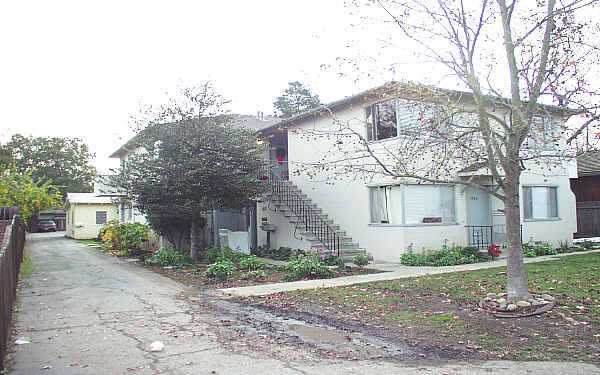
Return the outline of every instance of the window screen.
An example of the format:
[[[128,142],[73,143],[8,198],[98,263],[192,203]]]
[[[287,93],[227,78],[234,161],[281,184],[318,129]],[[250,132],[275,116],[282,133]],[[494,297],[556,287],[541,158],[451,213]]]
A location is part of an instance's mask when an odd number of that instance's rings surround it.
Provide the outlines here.
[[[107,212],[105,211],[96,211],[96,224],[106,224],[107,220]]]

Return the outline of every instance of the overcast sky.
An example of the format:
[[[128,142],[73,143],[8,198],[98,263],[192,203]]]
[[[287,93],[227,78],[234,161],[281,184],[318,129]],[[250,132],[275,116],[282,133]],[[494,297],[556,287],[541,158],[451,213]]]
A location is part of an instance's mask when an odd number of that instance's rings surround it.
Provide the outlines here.
[[[95,164],[102,172],[113,165],[107,157],[130,137],[129,120],[143,104],[163,102],[165,92],[211,79],[220,93],[232,100],[231,109],[234,113],[254,114],[258,111],[272,114],[272,101],[286,88],[289,81],[299,80],[305,83],[326,102],[339,99],[394,78],[391,74],[373,73],[374,62],[368,59],[385,53],[377,43],[378,34],[352,25],[358,21],[344,5],[342,0],[312,0],[148,1],[114,0],[92,1],[43,1],[20,0],[3,2],[0,6],[0,39],[2,55],[0,62],[0,142],[15,133],[38,136],[74,136],[82,138],[96,154]],[[397,51],[393,59],[405,70],[399,78],[418,79],[413,70],[418,66]],[[339,58],[359,54],[365,59],[358,69],[341,65]]]

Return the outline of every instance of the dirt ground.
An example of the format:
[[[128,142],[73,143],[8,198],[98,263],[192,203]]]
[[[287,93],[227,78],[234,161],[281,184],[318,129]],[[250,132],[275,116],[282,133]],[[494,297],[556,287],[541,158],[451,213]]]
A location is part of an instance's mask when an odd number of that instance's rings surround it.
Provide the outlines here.
[[[466,360],[490,360],[494,359],[580,361],[600,363],[600,333],[595,325],[589,324],[570,325],[557,311],[535,316],[509,319],[496,317],[473,304],[455,302],[438,295],[412,293],[399,295],[396,303],[382,308],[378,316],[362,313],[360,308],[343,309],[338,306],[327,306],[304,300],[300,296],[289,296],[278,294],[261,297],[238,299],[235,303],[243,303],[279,316],[283,319],[292,319],[326,325],[347,333],[345,348],[352,347],[356,336],[374,342],[379,342],[380,350],[374,352],[390,360],[425,360],[436,362],[460,358]],[[367,350],[358,350],[352,355],[359,359],[372,358],[374,346],[361,346]],[[393,314],[399,311],[405,312],[401,318]],[[386,314],[390,315],[389,320],[381,317]]]

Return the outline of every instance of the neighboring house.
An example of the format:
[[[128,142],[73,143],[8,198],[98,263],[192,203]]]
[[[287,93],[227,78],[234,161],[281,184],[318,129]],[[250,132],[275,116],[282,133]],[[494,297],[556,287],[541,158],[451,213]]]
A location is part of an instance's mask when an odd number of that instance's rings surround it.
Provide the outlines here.
[[[571,178],[570,183],[571,189],[576,197],[577,213],[577,229],[576,238],[592,237],[596,237],[600,236],[600,152],[595,151],[585,153],[577,158],[577,178]]]
[[[209,245],[220,246],[219,229],[226,229],[237,232],[240,231],[248,231],[251,246],[256,246],[257,241],[256,216],[254,209],[244,209],[236,211],[228,211],[214,210],[205,215],[207,222],[205,229],[208,232],[205,237],[209,240]],[[110,196],[120,202],[121,222],[137,222],[146,223],[145,217],[138,211],[132,207],[130,203],[123,199],[118,199],[122,195],[106,187],[99,186],[98,191],[99,195]],[[249,115],[235,115],[235,125],[239,127],[243,127],[254,130],[258,130],[270,126],[278,121],[277,117],[266,116],[260,111],[257,116]],[[130,155],[140,151],[140,149],[137,145],[137,135],[129,140],[108,157],[115,158],[119,158],[121,165],[125,164]]]
[[[99,196],[94,193],[67,193],[67,195],[64,207],[66,212],[66,236],[75,239],[92,239],[98,237],[99,231],[108,221],[114,220],[118,220],[119,216],[117,206],[110,197],[105,197]]]
[[[261,131],[262,138],[270,144],[269,158],[273,167],[269,175],[261,178],[270,181],[273,188],[271,197],[258,205],[257,214],[264,230],[258,230],[258,245],[265,245],[269,239],[271,247],[288,246],[294,248],[323,247],[341,252],[347,259],[365,249],[380,261],[398,261],[399,256],[410,249],[438,249],[445,244],[470,245],[485,249],[491,244],[503,244],[505,240],[505,220],[502,202],[484,191],[462,185],[437,185],[418,183],[414,181],[393,181],[388,178],[375,178],[367,183],[351,177],[341,181],[330,181],[325,171],[313,171],[308,177],[306,166],[320,162],[332,151],[342,153],[345,139],[336,139],[335,132],[342,124],[363,137],[372,147],[394,147],[402,136],[397,133],[402,126],[414,126],[417,122],[406,111],[412,99],[375,95],[383,88],[400,84],[394,83],[325,105],[277,123]],[[564,162],[550,173],[535,169],[524,170],[521,179],[521,212],[523,241],[548,241],[556,245],[561,241],[571,241],[576,228],[575,199],[569,187],[569,177],[575,174],[575,165]],[[539,142],[544,142],[552,131],[552,124],[564,121],[571,114],[551,106],[546,106],[547,117],[535,118],[540,132],[533,137]],[[494,183],[488,170],[482,164],[455,170],[455,177],[474,181],[493,188]],[[306,137],[314,129],[331,130],[328,137]],[[452,92],[463,101],[472,101],[472,97],[467,93]]]

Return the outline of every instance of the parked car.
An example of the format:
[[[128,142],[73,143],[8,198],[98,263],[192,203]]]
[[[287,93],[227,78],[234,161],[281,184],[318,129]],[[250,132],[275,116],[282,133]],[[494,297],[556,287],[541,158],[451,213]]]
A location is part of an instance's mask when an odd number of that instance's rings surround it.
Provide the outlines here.
[[[38,226],[38,231],[41,232],[55,232],[57,229],[55,222],[49,220],[45,220],[43,221],[39,221]]]

